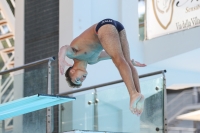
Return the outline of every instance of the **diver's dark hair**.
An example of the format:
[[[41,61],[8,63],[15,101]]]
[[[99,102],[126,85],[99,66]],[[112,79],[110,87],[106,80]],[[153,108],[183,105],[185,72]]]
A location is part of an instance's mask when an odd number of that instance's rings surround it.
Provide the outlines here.
[[[69,73],[73,66],[71,67],[70,67],[66,70],[65,74],[66,80],[69,86],[73,88],[79,88],[83,85],[82,84],[76,85],[78,84],[74,84],[71,80],[71,78],[69,74]]]

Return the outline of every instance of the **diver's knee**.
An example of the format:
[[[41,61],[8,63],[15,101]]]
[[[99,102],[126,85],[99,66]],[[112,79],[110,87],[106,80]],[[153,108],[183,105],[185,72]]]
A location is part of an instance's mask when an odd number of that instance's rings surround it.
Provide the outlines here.
[[[116,57],[115,55],[115,57],[111,57],[112,59],[112,60],[116,66],[120,65],[125,62],[126,62],[125,58],[124,58],[120,56]]]

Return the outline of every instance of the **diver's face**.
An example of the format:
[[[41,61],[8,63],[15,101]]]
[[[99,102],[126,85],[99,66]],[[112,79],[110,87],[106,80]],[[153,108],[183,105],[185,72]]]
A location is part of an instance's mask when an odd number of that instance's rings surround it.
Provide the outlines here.
[[[85,80],[87,75],[87,71],[83,71],[79,69],[71,69],[70,72],[71,81],[75,84],[79,85]]]

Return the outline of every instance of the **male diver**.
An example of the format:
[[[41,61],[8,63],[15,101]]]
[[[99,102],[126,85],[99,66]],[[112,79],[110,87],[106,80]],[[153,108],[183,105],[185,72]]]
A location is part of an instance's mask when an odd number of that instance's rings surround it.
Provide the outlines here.
[[[128,90],[130,97],[130,109],[133,114],[139,115],[142,113],[144,104],[144,97],[141,93],[137,71],[134,66],[144,67],[146,65],[130,59],[130,55],[129,46],[127,39],[126,34],[124,27],[120,22],[110,19],[104,19],[98,23],[93,25],[73,40],[70,45],[66,45],[60,48],[59,55],[59,65],[60,73],[64,75],[64,70],[65,66],[70,66],[65,74],[67,81],[71,87],[80,87],[83,82],[87,76],[87,72],[86,70],[87,64],[94,64],[102,60],[112,59],[113,62],[117,68]],[[73,66],[69,64],[65,61],[65,55],[69,58],[74,60]]]

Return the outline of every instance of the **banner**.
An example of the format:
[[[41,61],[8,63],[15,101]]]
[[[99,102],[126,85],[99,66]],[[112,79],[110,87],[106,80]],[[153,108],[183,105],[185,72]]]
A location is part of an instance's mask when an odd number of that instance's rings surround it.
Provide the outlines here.
[[[200,0],[146,0],[146,39],[151,39],[160,36],[176,32],[183,30],[185,30],[198,26],[200,26]]]

